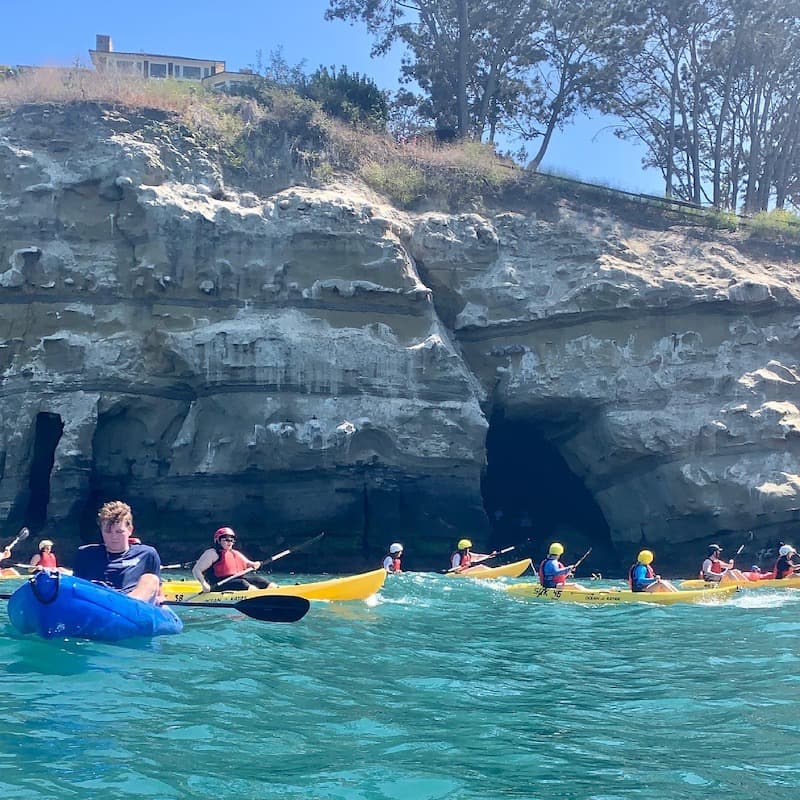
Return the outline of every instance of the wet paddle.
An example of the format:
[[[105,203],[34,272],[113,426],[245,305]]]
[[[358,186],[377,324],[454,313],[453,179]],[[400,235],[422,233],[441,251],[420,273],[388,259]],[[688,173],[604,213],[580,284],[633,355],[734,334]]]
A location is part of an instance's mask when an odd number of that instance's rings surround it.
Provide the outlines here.
[[[10,542],[2,548],[0,548],[0,552],[7,549],[7,550],[11,551],[18,543],[27,539],[30,534],[30,530],[26,527],[22,527],[17,536]]]
[[[287,623],[298,621],[307,613],[310,607],[310,602],[305,598],[289,595],[262,595],[250,598],[246,598],[236,602],[207,602],[177,601],[166,601],[165,605],[174,606],[212,608],[232,608],[247,616],[261,621]]]
[[[307,613],[310,607],[310,602],[305,598],[289,595],[276,595],[268,596],[262,595],[233,602],[203,602],[181,601],[167,601],[163,605],[190,607],[215,608],[232,608],[247,616],[261,621],[287,623],[298,621]],[[0,599],[7,600],[11,597],[13,593],[0,593]]]

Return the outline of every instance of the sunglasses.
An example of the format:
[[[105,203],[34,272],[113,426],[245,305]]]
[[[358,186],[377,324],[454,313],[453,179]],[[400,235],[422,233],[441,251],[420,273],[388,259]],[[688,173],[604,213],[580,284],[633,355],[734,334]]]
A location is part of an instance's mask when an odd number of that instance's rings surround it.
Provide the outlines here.
[[[236,538],[227,536],[223,536],[218,540],[225,542],[234,542]]]

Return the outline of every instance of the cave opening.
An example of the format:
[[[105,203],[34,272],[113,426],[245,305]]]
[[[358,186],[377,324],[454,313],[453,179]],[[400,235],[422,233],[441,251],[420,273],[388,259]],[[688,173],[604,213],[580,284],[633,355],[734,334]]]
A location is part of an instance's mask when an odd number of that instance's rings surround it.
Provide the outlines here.
[[[55,462],[55,451],[64,431],[64,424],[59,414],[40,411],[36,416],[33,451],[28,482],[29,496],[25,523],[33,530],[41,530],[47,521],[47,513],[50,497],[50,483],[52,470]]]
[[[538,420],[508,419],[501,410],[492,414],[486,440],[487,464],[482,482],[484,506],[492,528],[492,543],[496,548],[524,542],[524,550],[533,555],[535,563],[546,554],[549,543],[559,540],[565,547],[564,563],[571,563],[592,546],[592,560],[586,566],[587,574],[604,569],[615,568],[617,562],[608,524],[601,510],[580,477],[570,468],[558,447],[546,434],[547,427]]]

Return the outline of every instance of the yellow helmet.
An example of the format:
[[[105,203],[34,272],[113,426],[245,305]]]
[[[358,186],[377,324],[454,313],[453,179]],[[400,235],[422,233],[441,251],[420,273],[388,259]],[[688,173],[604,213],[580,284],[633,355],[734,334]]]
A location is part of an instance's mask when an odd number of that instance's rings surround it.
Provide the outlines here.
[[[652,551],[646,549],[639,552],[637,559],[641,564],[649,565],[654,559],[654,555]]]
[[[550,546],[548,552],[549,555],[554,555],[559,556],[564,553],[564,548],[562,544],[558,542],[553,542]]]
[[[471,548],[473,544],[471,540],[464,538],[459,540],[457,544],[457,550],[463,550]]]
[[[41,550],[45,548],[46,547],[50,547],[51,549],[54,545],[53,541],[52,541],[48,539],[44,539],[39,542],[38,549]]]

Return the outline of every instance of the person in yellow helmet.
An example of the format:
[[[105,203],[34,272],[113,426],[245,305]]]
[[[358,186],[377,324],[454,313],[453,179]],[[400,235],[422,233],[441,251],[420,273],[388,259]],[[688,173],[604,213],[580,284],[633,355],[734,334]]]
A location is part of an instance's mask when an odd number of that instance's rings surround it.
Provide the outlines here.
[[[670,582],[665,580],[656,574],[652,566],[654,555],[650,549],[643,549],[638,554],[636,563],[629,568],[629,584],[632,592],[664,592],[669,591],[674,592],[679,590]]]
[[[562,588],[564,587],[574,568],[574,564],[566,566],[560,561],[560,557],[564,552],[564,548],[562,544],[558,542],[552,542],[548,550],[548,556],[539,564],[538,573],[540,584],[546,588]]]
[[[472,546],[472,541],[463,537],[457,543],[457,548],[451,557],[451,565],[450,572],[462,572],[470,567],[497,555],[497,551],[487,554],[475,553],[471,551]]]

